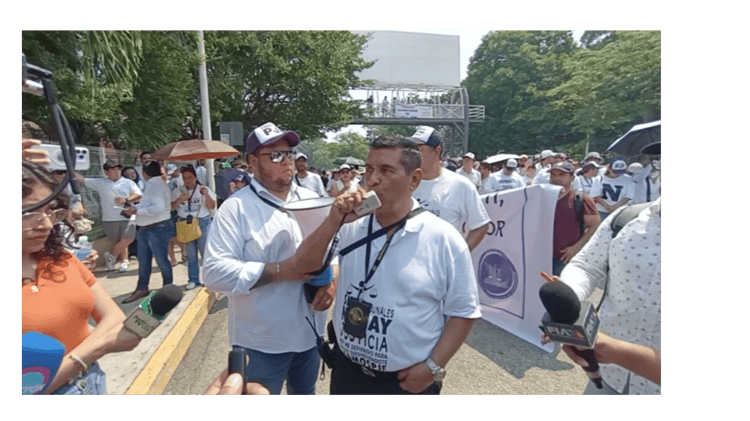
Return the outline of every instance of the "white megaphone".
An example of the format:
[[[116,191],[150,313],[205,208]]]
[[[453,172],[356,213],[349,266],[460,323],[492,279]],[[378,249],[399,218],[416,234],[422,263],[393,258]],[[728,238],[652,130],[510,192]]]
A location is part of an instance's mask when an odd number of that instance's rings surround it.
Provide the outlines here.
[[[282,208],[292,214],[299,224],[303,237],[306,238],[316,230],[323,222],[328,215],[335,198],[331,197],[319,197],[317,198],[305,199],[285,204]]]

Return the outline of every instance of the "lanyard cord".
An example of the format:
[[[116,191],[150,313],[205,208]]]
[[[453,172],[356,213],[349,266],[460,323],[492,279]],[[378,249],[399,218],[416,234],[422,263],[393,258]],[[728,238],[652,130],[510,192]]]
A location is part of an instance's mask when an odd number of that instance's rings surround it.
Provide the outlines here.
[[[255,195],[265,203],[275,209],[279,209],[282,207],[261,196],[258,192],[254,187],[251,181],[248,185],[250,188],[255,194]],[[300,196],[299,196],[298,192],[295,191],[295,196],[296,194],[297,198],[301,200]]]
[[[424,211],[421,207],[412,211],[405,217],[399,221],[384,228],[373,234],[372,227],[374,215],[370,216],[368,228],[368,235],[363,239],[366,243],[366,252],[365,279],[361,284],[357,298],[358,302],[366,289],[367,283],[371,280],[375,272],[378,268],[384,257],[395,234],[406,225],[407,220],[415,216]],[[388,239],[380,251],[372,267],[368,270],[371,251],[371,243],[377,238],[387,233],[393,227],[397,228]],[[347,253],[354,249],[350,246],[345,250]],[[356,243],[361,243],[361,240]],[[342,250],[342,255],[344,254]]]

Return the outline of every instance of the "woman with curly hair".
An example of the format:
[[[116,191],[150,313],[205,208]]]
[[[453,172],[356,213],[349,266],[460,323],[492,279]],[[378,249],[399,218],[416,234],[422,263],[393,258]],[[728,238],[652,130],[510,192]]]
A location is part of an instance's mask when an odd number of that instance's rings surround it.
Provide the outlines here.
[[[65,249],[63,242],[70,242],[63,235],[64,225],[70,228],[65,218],[68,210],[68,197],[63,193],[41,208],[22,214],[22,332],[35,331],[57,339],[65,346],[65,355],[54,379],[45,393],[62,394],[107,394],[105,375],[96,361],[108,353],[132,350],[140,341],[140,337],[124,328],[125,315],[83,263]],[[57,184],[49,171],[25,160],[22,164],[22,206],[27,207],[40,202],[52,193]],[[97,322],[96,328],[90,332],[87,322],[90,316]]]

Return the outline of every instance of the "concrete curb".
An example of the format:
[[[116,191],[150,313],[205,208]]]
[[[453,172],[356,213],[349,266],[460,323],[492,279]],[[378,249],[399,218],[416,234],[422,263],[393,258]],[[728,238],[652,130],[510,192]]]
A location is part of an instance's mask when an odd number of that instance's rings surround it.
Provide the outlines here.
[[[172,329],[149,359],[145,366],[125,392],[126,395],[158,395],[162,394],[179,364],[185,355],[193,340],[208,314],[209,310],[216,299],[216,295],[202,287],[196,294],[191,302]]]

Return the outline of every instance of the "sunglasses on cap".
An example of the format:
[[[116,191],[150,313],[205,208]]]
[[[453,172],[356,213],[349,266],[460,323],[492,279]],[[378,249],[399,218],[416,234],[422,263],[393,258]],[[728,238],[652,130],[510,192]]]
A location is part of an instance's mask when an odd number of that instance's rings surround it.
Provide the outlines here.
[[[284,157],[285,157],[291,161],[293,161],[297,153],[293,150],[274,150],[267,153],[259,153],[256,155],[266,155],[270,156],[271,161],[275,163],[281,163]]]

